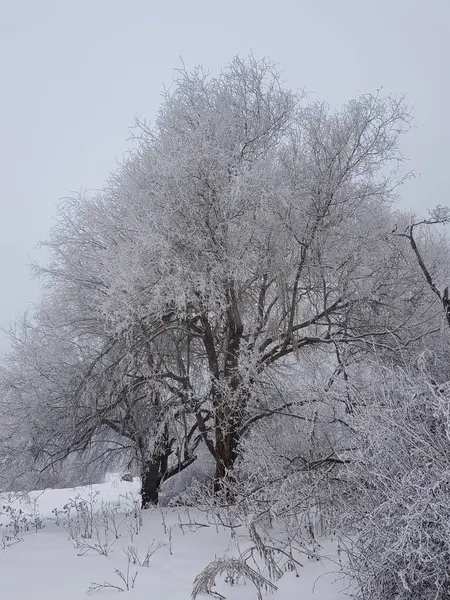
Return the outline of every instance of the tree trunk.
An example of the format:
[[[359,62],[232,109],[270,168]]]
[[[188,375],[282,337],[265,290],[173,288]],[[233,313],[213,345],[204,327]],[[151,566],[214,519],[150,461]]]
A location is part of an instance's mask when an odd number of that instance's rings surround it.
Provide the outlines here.
[[[160,461],[154,460],[146,463],[144,466],[143,472],[141,476],[141,503],[143,509],[151,505],[157,505],[158,501],[158,494],[161,481],[162,478],[160,474]]]
[[[227,291],[227,295],[229,304],[227,312],[227,337],[224,356],[224,364],[223,373],[229,397],[224,397],[222,390],[215,397],[216,419],[216,458],[215,491],[224,491],[227,498],[231,500],[232,492],[230,484],[232,480],[232,473],[237,456],[242,409],[240,388],[242,384],[238,369],[240,353],[240,346],[243,333],[243,326],[239,310],[239,305],[234,282],[230,280]]]
[[[237,456],[238,445],[240,436],[240,427],[242,415],[245,408],[240,402],[243,396],[239,391],[242,383],[239,374],[239,367],[240,348],[243,332],[243,326],[239,310],[239,302],[235,287],[234,280],[227,283],[226,292],[228,304],[227,313],[227,321],[225,325],[226,337],[223,362],[223,371],[219,365],[219,355],[216,349],[214,335],[206,313],[201,314],[201,321],[203,328],[203,341],[207,357],[212,383],[210,393],[211,401],[214,407],[215,423],[215,447],[211,448],[207,445],[215,459],[216,463],[214,486],[216,492],[224,491],[229,498],[231,491],[229,483],[232,479],[232,473]],[[204,429],[201,423],[198,424]]]
[[[168,460],[172,450],[172,442],[169,438],[169,433],[168,426],[165,425],[162,435],[155,445],[158,450],[153,455],[150,459],[144,462],[143,469],[141,476],[141,490],[142,508],[146,508],[150,505],[158,505],[158,499],[159,487],[166,477],[168,469]]]
[[[216,463],[214,487],[215,492],[219,493],[224,492],[227,499],[232,501],[232,491],[230,487],[233,477],[232,473],[237,456],[237,452],[239,439],[239,432],[238,419],[221,414],[216,420]]]
[[[188,455],[181,461],[169,468],[169,458],[172,452],[172,444],[174,440],[169,440],[169,433],[167,425],[164,429],[162,441],[162,450],[159,455],[154,456],[144,464],[143,471],[141,475],[141,504],[142,508],[146,508],[151,505],[157,505],[159,498],[159,490],[162,483],[173,476],[185,469],[197,459],[194,455]]]

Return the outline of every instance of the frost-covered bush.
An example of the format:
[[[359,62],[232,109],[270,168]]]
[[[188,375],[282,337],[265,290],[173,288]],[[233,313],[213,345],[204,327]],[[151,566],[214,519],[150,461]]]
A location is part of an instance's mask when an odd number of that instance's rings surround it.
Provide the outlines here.
[[[347,526],[354,537],[348,547],[351,570],[360,588],[359,597],[369,600],[442,600],[450,598],[450,381],[439,385],[423,369],[413,372],[381,370],[375,384],[362,395],[360,405],[356,408],[353,423],[360,449],[356,460],[348,468],[349,484],[356,493],[347,507]]]
[[[277,396],[268,407],[284,406],[269,418],[260,420],[251,430],[241,444],[241,453],[236,472],[236,484],[238,501],[253,515],[264,514],[270,506],[271,517],[279,521],[285,517],[317,526],[322,530],[334,511],[334,497],[341,494],[342,483],[339,476],[345,465],[346,456],[353,443],[352,434],[347,424],[348,408],[343,400],[345,381],[335,381],[331,384],[335,366],[332,354],[321,355],[322,361],[299,361],[299,366],[287,374],[283,372],[276,382]],[[291,521],[288,526],[291,532],[293,526]]]
[[[321,512],[323,517],[332,507],[332,498],[335,492],[332,488],[336,483],[331,484],[330,477],[334,477],[342,465],[341,453],[345,452],[349,442],[348,433],[339,416],[340,409],[318,402],[299,407],[290,414],[276,416],[269,420],[260,423],[242,445],[242,458],[237,469],[238,491],[248,507],[253,512],[265,511],[269,503],[273,516],[280,516],[294,513],[312,516]]]

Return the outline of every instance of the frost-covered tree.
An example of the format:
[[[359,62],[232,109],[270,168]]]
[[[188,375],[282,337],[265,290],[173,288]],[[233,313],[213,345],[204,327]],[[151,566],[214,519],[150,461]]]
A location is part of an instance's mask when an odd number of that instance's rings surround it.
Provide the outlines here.
[[[400,326],[384,308],[381,294],[392,282],[387,247],[380,248],[391,225],[387,208],[396,180],[386,174],[386,166],[400,158],[397,145],[399,134],[408,127],[408,116],[402,101],[366,96],[351,102],[337,113],[322,104],[302,104],[302,98],[283,88],[272,63],[236,60],[218,77],[213,79],[200,71],[182,73],[173,91],[167,94],[153,129],[141,124],[139,152],[120,174],[113,196],[120,201],[123,222],[117,230],[134,230],[132,246],[126,241],[110,263],[111,292],[103,303],[105,314],[114,315],[114,327],[127,328],[133,319],[144,318],[155,336],[164,337],[173,329],[182,329],[190,336],[190,356],[181,357],[177,371],[167,375],[177,386],[180,376],[187,378],[182,384],[198,406],[208,406],[215,422],[209,446],[216,459],[218,483],[233,467],[242,433],[248,419],[254,417],[256,384],[269,370],[308,346],[355,343],[397,336]],[[194,379],[201,372],[200,386]]]
[[[233,472],[241,441],[257,423],[288,408],[293,400],[275,393],[274,382],[281,371],[288,371],[306,351],[324,350],[338,376],[345,376],[346,361],[365,352],[393,353],[427,334],[424,315],[430,307],[417,300],[426,285],[406,270],[401,238],[392,235],[394,221],[390,206],[398,186],[399,136],[409,129],[410,118],[403,99],[360,96],[337,110],[286,89],[273,62],[236,58],[215,78],[198,68],[191,73],[183,71],[165,96],[153,127],[137,121],[137,148],[96,197],[75,198],[63,204],[48,243],[52,260],[41,270],[54,305],[66,307],[66,323],[75,339],[88,338],[92,365],[80,376],[83,393],[69,400],[74,406],[87,401],[86,422],[104,409],[111,429],[124,433],[129,424],[127,402],[144,407],[138,420],[150,434],[150,447],[163,447],[166,458],[175,447],[179,468],[192,458],[193,442],[201,437],[214,458],[216,491]],[[175,457],[160,461],[159,482]],[[164,398],[157,411],[151,402]],[[175,433],[166,433],[169,422]],[[82,413],[75,411],[77,424]]]

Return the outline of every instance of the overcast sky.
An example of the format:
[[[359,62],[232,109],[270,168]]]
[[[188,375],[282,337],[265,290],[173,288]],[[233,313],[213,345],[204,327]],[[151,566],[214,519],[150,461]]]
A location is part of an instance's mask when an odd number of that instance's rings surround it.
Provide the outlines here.
[[[0,0],[0,327],[5,327],[38,298],[38,284],[29,277],[30,258],[39,258],[36,242],[46,238],[55,216],[58,200],[82,189],[99,189],[128,146],[129,128],[136,114],[152,119],[158,107],[163,84],[170,84],[181,55],[188,69],[201,63],[215,73],[236,54],[272,57],[281,64],[289,87],[303,88],[336,105],[359,93],[374,92],[382,86],[385,93],[406,93],[414,109],[416,129],[405,140],[404,151],[410,159],[410,166],[421,175],[403,187],[403,204],[419,212],[438,203],[449,204],[450,121],[448,108],[450,87],[450,0],[27,0]],[[0,354],[7,346],[6,339],[0,335]]]

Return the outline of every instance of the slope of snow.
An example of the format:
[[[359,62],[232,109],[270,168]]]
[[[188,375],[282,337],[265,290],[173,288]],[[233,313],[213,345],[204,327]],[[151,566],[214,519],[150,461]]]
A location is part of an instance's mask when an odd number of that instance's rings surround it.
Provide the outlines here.
[[[142,524],[135,507],[139,500],[137,482],[129,483],[113,478],[107,483],[84,488],[32,492],[28,501],[0,496],[0,597],[4,600],[24,600],[31,597],[35,600],[77,600],[93,597],[103,598],[114,597],[121,589],[109,587],[86,593],[93,583],[107,582],[124,589],[124,597],[139,600],[189,600],[194,578],[215,557],[238,556],[238,540],[231,535],[229,530],[212,524],[204,513],[189,509],[152,509],[142,512]],[[333,557],[335,547],[332,542],[326,542],[321,555],[330,554],[330,560],[314,561],[305,560],[297,578],[294,573],[288,573],[277,583],[278,589],[271,597],[275,600],[342,600],[347,597],[340,589],[342,585]],[[256,590],[251,583],[240,582],[232,586],[218,578],[215,590],[230,600],[252,600],[257,598]],[[150,558],[147,566],[140,566],[127,559],[127,549],[137,553],[140,561],[145,563],[145,555],[150,546],[153,550],[161,545]],[[87,522],[92,528],[92,539],[83,539],[78,535]],[[127,590],[116,569],[122,572],[131,589]],[[106,556],[102,554],[102,548],[106,548]],[[132,580],[136,573],[136,579],[132,588]]]

